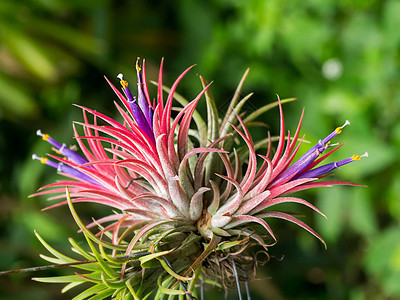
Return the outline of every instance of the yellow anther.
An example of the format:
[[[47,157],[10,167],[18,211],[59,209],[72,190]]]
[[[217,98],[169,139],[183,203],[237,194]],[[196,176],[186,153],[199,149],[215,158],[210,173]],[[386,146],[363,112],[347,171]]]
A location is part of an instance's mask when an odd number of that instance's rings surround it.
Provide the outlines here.
[[[360,160],[361,159],[360,155],[353,155],[352,158],[354,160]]]
[[[49,134],[43,134],[42,138],[45,142],[50,136]]]
[[[340,134],[342,131],[342,129],[348,125],[350,125],[350,123],[347,119],[346,122],[340,127],[338,127],[334,130],[338,133],[336,134]]]
[[[49,160],[47,158],[43,157],[42,156],[40,162],[43,164],[47,164],[45,163]]]
[[[120,83],[124,89],[128,87],[128,82],[124,80],[121,80]]]
[[[141,71],[141,67],[139,66],[139,62],[140,58],[138,56],[136,63],[136,68],[139,73]]]

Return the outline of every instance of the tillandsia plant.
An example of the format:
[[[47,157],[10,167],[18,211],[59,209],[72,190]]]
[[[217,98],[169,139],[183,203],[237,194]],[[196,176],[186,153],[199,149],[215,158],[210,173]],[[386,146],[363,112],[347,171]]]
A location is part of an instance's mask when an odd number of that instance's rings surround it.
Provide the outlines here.
[[[187,68],[169,89],[162,84],[163,62],[161,63],[157,85],[158,95],[154,100],[149,95],[145,72],[145,61],[136,63],[137,77],[137,97],[133,96],[122,74],[118,75],[123,92],[106,79],[121,103],[115,103],[122,118],[122,123],[96,111],[83,107],[83,122],[74,122],[73,131],[80,149],[79,153],[38,130],[37,134],[53,146],[58,155],[49,154],[47,158],[32,156],[41,162],[57,169],[59,173],[68,178],[43,187],[34,196],[52,194],[51,200],[63,199],[49,208],[67,204],[75,220],[87,241],[87,248],[70,238],[72,250],[84,258],[78,259],[68,257],[52,248],[37,234],[38,238],[54,257],[41,256],[53,264],[72,266],[81,270],[73,275],[48,278],[34,278],[38,281],[67,283],[63,292],[87,282],[90,286],[73,299],[101,299],[111,297],[117,299],[170,299],[176,297],[188,299],[204,299],[203,284],[209,283],[224,287],[238,287],[240,297],[240,283],[248,289],[247,282],[255,276],[258,265],[268,258],[267,249],[278,241],[267,219],[276,218],[292,222],[305,229],[325,244],[322,238],[295,214],[273,209],[276,205],[287,203],[302,204],[324,216],[320,210],[305,200],[291,194],[302,190],[337,185],[358,185],[342,181],[322,180],[333,170],[368,155],[355,155],[340,161],[319,165],[342,145],[330,143],[349,122],[334,130],[300,157],[295,159],[303,140],[299,138],[304,109],[294,134],[286,133],[281,103],[294,99],[277,100],[247,115],[241,110],[252,94],[239,98],[249,70],[244,74],[224,116],[220,116],[207,82],[200,76],[203,89],[190,103],[175,91],[179,83],[192,67]],[[280,115],[280,134],[276,138],[267,134],[264,140],[254,142],[247,126],[262,113],[278,105]],[[106,205],[114,209],[112,214],[87,224],[82,223],[74,205],[81,202],[92,202]],[[204,120],[195,107],[204,95],[208,114]],[[180,104],[180,108],[173,108],[174,100]],[[266,149],[264,153],[256,154],[260,149]]]

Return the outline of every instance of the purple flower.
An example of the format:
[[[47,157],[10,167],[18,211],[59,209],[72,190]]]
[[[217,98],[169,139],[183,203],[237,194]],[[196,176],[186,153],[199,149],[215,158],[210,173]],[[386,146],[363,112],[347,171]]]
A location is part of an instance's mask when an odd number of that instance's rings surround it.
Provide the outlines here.
[[[138,85],[138,102],[132,94],[128,86],[128,82],[123,79],[123,74],[121,73],[117,76],[120,80],[120,83],[129,103],[131,112],[137,124],[142,131],[150,138],[153,143],[155,143],[153,131],[153,109],[151,106],[150,98],[146,99],[145,94],[143,89],[143,85],[141,71],[138,61],[137,60],[136,65]]]

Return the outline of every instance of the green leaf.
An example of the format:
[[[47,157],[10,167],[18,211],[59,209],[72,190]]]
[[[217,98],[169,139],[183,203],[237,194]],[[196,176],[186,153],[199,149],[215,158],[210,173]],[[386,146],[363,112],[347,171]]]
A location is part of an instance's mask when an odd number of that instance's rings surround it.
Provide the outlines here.
[[[232,113],[234,113],[234,108],[237,107],[237,104],[240,98],[244,84],[249,73],[250,69],[248,68],[243,75],[236,89],[233,97],[230,103],[226,113],[224,119],[221,124],[221,128],[226,128],[227,124],[231,117]],[[221,132],[224,132],[224,129],[222,129]],[[223,134],[220,135],[223,136]]]
[[[194,275],[193,277],[185,277],[178,274],[173,270],[169,267],[164,258],[158,258],[159,261],[162,266],[167,272],[169,274],[178,280],[183,281],[190,281],[194,279]]]
[[[96,257],[92,255],[85,250],[77,243],[75,241],[73,238],[70,238],[68,239],[70,243],[73,247],[73,250],[83,256],[87,259],[90,260],[94,260],[95,258]]]
[[[140,299],[137,295],[132,286],[131,281],[132,279],[133,278],[129,279],[126,281],[126,285],[128,288],[130,292],[134,299],[135,300],[140,300]]]
[[[129,259],[117,259],[110,256],[105,252],[103,247],[101,243],[98,245],[102,257],[108,261],[109,261],[116,264],[122,264],[128,260]]]
[[[224,242],[220,243],[216,249],[216,251],[218,251],[225,250],[230,248],[241,244],[249,240],[249,237],[244,238],[246,239],[236,241],[228,242]]]
[[[76,262],[77,260],[72,259],[62,254],[53,248],[43,240],[39,234],[35,231],[34,232],[36,236],[42,244],[47,250],[61,261],[65,263],[67,263]]]
[[[61,293],[64,293],[77,286],[85,282],[72,282],[68,284],[61,290]]]
[[[46,277],[36,277],[31,279],[37,281],[39,282],[52,283],[61,283],[80,282],[86,282],[86,280],[76,275],[69,275],[67,276]]]
[[[254,93],[250,93],[241,100],[233,109],[227,118],[226,117],[227,121],[225,124],[221,124],[221,129],[220,127],[221,134],[219,135],[224,136],[226,135],[233,130],[232,125],[231,127],[230,123],[235,123],[235,120],[239,114],[241,110],[244,105],[253,94]]]
[[[68,189],[66,189],[66,196],[68,205],[70,209],[72,215],[75,221],[86,237],[98,244],[102,243],[105,247],[115,250],[126,250],[126,247],[125,247],[118,245],[113,244],[105,241],[102,241],[99,239],[89,230],[86,227],[80,219],[72,203]]]
[[[172,252],[174,249],[171,250],[163,251],[155,253],[150,254],[139,258],[140,261],[142,266],[143,267],[145,268],[146,267],[146,263],[164,255],[166,255]]]
[[[174,289],[170,289],[163,286],[161,280],[162,282],[162,276],[159,276],[158,280],[157,281],[158,286],[160,291],[164,294],[171,295],[185,295],[185,292],[180,290],[179,289],[179,285],[176,285]]]
[[[218,134],[219,132],[219,119],[218,112],[215,101],[211,92],[208,88],[205,93],[206,102],[207,110],[207,118],[208,126],[207,139],[212,142],[216,140],[219,136]],[[202,76],[200,76],[203,88],[207,87],[207,83]]]
[[[202,236],[195,234],[192,230],[190,233],[181,244],[182,245],[178,248],[181,249],[182,249],[193,244],[194,243],[198,242],[202,240]]]
[[[87,298],[93,295],[94,294],[108,289],[106,285],[104,283],[100,283],[91,287],[74,297],[73,300],[82,300]]]
[[[65,261],[55,258],[51,257],[41,254],[39,254],[40,257],[45,260],[54,264],[64,264],[65,262]]]
[[[96,249],[90,240],[88,236],[84,233],[87,241],[92,251],[95,256],[97,261],[107,275],[113,278],[115,278],[118,276],[117,272],[112,269],[109,265],[103,258]]]
[[[100,292],[96,295],[88,299],[89,300],[97,300],[108,299],[108,297],[112,295],[115,292],[111,289],[106,289],[108,290],[104,290]]]
[[[250,114],[244,119],[244,123],[247,124],[252,121],[254,120],[261,115],[271,109],[279,105],[279,102],[277,101],[268,104],[263,106]],[[286,99],[281,99],[281,102],[282,104],[290,102],[297,100],[297,98],[284,98]]]
[[[125,287],[126,287],[125,282],[121,280],[109,280],[105,277],[104,273],[102,273],[101,278],[104,284],[109,288],[114,290],[119,289]]]

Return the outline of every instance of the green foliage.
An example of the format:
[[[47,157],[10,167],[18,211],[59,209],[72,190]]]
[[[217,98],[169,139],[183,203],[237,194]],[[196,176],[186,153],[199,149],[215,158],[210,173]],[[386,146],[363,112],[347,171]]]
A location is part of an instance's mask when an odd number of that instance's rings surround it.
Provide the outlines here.
[[[180,271],[190,269],[192,262],[188,257],[194,253],[191,248],[196,249],[195,243],[199,241],[192,233],[183,240],[175,237],[174,241],[181,242],[179,246],[173,249],[161,251],[155,250],[163,247],[162,244],[168,236],[185,232],[184,228],[177,226],[166,226],[159,222],[157,229],[148,233],[151,228],[144,232],[138,229],[132,241],[140,242],[136,248],[134,242],[113,244],[95,236],[86,228],[77,214],[67,191],[68,204],[75,220],[82,231],[90,250],[86,250],[72,239],[69,239],[73,251],[86,259],[84,260],[76,260],[61,253],[52,247],[35,231],[36,236],[45,248],[54,256],[52,258],[41,254],[42,258],[53,264],[73,267],[83,270],[71,275],[51,277],[36,277],[32,280],[47,283],[62,283],[66,284],[62,291],[64,293],[83,284],[91,283],[91,285],[72,299],[105,299],[111,296],[115,299],[125,299],[133,297],[133,299],[142,299],[153,294],[157,283],[159,291],[157,299],[164,299],[164,295],[184,295],[186,292],[180,288],[174,289],[178,281],[194,281],[199,276],[187,277],[179,275],[172,267]],[[107,245],[107,252],[102,246]],[[229,245],[223,249],[233,246]],[[192,289],[196,286],[192,284]]]
[[[111,296],[115,299],[143,299],[153,297],[157,300],[172,299],[176,296],[184,296],[190,293],[194,298],[196,294],[196,281],[203,278],[205,270],[202,263],[209,256],[228,258],[227,253],[233,256],[237,255],[238,246],[248,243],[250,237],[228,242],[221,242],[221,237],[213,236],[210,242],[202,244],[203,238],[193,232],[193,226],[180,226],[179,221],[169,220],[136,228],[130,242],[125,241],[125,232],[120,236],[118,230],[114,230],[110,236],[103,230],[100,238],[92,234],[82,222],[73,205],[67,188],[67,202],[74,219],[81,230],[88,246],[79,245],[73,238],[68,239],[73,251],[84,258],[79,260],[66,256],[51,246],[35,231],[36,236],[40,242],[52,256],[39,255],[45,260],[53,264],[53,268],[60,267],[71,267],[80,269],[72,275],[33,278],[36,282],[66,284],[62,290],[62,294],[79,286],[90,284],[90,287],[85,289],[72,299],[105,299]],[[107,240],[107,239],[121,241],[116,243]],[[175,248],[169,248],[174,244]],[[42,268],[38,266],[37,271]],[[178,274],[184,271],[183,275]],[[231,249],[236,249],[230,253]]]

